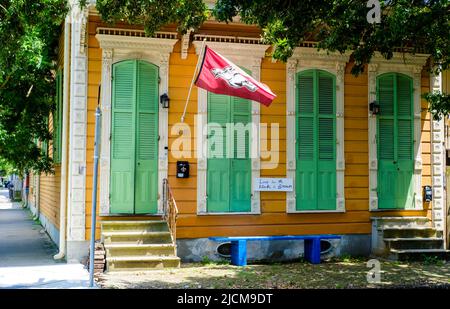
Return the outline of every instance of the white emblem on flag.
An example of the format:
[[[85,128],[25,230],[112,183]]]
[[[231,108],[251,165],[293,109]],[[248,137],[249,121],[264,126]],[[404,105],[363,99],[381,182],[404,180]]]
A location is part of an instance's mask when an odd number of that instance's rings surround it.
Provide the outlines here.
[[[228,66],[222,69],[217,68],[213,68],[211,71],[215,78],[221,78],[227,82],[231,87],[235,88],[239,88],[246,87],[249,91],[254,92],[259,88],[254,84],[246,79],[243,75],[238,72],[231,66]]]

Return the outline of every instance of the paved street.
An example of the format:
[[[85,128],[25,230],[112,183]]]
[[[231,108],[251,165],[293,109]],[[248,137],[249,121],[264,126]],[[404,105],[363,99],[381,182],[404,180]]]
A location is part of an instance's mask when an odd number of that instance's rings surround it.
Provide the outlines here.
[[[58,249],[45,232],[41,225],[32,220],[30,211],[21,208],[19,203],[11,203],[8,198],[8,190],[1,188],[0,191],[0,288],[83,288],[88,287],[89,281],[89,275],[83,265],[79,264],[67,264],[64,262],[53,260],[53,255],[57,253]]]

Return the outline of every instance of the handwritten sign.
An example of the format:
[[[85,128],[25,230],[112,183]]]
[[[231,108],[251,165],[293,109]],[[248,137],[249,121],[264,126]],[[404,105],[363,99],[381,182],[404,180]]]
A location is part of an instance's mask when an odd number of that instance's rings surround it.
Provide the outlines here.
[[[255,178],[254,186],[254,190],[257,191],[293,191],[293,182],[291,178]]]

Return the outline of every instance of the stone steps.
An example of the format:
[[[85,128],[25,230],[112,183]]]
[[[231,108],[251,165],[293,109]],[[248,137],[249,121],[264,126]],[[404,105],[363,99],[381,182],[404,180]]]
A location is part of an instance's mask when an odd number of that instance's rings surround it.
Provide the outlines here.
[[[173,256],[119,256],[107,258],[107,267],[108,271],[138,271],[154,269],[175,268],[180,266],[180,258]]]
[[[134,220],[128,220],[124,221],[102,221],[102,237],[106,253],[106,264],[108,272],[121,271],[142,271],[180,266],[180,260],[176,255],[176,248],[167,224],[165,221],[157,220],[144,220],[140,221]]]
[[[123,231],[130,230],[128,231],[138,230],[155,231],[153,232],[162,231],[168,231],[166,221],[160,220],[145,220],[139,221],[133,220],[135,221],[102,221],[102,226],[104,231],[112,232],[113,231]]]
[[[172,244],[141,244],[119,243],[115,243],[111,244],[105,244],[105,250],[109,256],[168,256],[175,255],[175,246]]]
[[[386,238],[383,240],[387,243],[387,247],[392,250],[393,249],[441,249],[443,246],[443,238],[433,237],[426,238],[420,237],[414,238]]]
[[[172,243],[172,238],[170,232],[166,231],[153,232],[145,231],[136,231],[122,230],[124,231],[103,232],[104,243],[106,244],[119,242],[119,243],[142,244],[153,244]]]
[[[425,226],[421,226],[411,227],[408,226],[404,227],[390,227],[382,228],[384,238],[410,238],[421,237],[425,238],[434,237],[441,237],[441,232],[431,227]]]
[[[390,252],[389,258],[394,260],[405,261],[412,260],[419,261],[423,261],[431,257],[436,257],[440,259],[444,259],[449,260],[450,256],[450,250],[440,249],[405,249],[401,250],[395,249],[391,249]]]

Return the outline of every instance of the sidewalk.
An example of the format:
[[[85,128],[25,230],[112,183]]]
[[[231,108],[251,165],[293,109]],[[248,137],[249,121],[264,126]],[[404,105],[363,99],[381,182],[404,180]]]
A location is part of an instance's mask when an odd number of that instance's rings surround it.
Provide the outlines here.
[[[11,203],[8,198],[8,192],[5,188],[0,188],[0,288],[87,288],[89,285],[89,274],[82,264],[66,264],[65,262],[53,260],[53,255],[57,253],[58,249],[40,225],[31,219],[31,213],[27,210],[21,208],[19,203]]]

